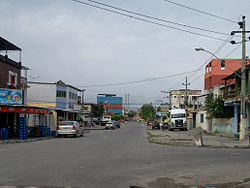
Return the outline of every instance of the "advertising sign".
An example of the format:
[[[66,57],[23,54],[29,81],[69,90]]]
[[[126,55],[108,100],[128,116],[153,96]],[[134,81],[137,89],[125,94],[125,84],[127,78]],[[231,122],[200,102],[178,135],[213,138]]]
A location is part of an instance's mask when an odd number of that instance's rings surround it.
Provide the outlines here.
[[[0,104],[22,104],[22,90],[9,89],[1,88],[0,89]]]
[[[157,113],[156,111],[156,116],[160,117],[165,116],[167,116],[167,113],[169,112],[165,111],[158,111]]]

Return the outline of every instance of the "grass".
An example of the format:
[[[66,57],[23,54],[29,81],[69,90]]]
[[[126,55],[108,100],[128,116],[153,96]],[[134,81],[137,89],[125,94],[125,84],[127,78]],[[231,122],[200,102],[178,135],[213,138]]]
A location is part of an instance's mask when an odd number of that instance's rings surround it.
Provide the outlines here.
[[[193,141],[193,139],[185,139],[179,138],[181,139],[172,139],[170,140],[175,142],[178,141]]]

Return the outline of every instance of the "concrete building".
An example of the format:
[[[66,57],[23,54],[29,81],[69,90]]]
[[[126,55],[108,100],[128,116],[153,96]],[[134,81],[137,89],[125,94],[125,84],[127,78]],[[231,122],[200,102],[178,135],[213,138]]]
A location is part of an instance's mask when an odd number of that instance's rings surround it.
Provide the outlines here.
[[[221,85],[225,84],[224,83],[222,79],[227,76],[231,74],[232,74],[232,72],[228,67],[235,71],[241,67],[241,64],[242,60],[240,59],[219,59],[221,60],[216,59],[212,59],[206,66],[205,68],[204,83],[204,90],[208,92],[216,86]],[[224,63],[220,62],[223,61]],[[224,65],[226,64],[227,66]]]
[[[71,85],[66,84],[61,81],[59,81],[55,83],[41,82],[28,82],[29,87],[28,88],[27,100],[28,102],[27,104],[31,106],[46,107],[54,110],[54,114],[55,120],[56,122],[64,120],[77,120],[77,115],[81,113],[82,111],[82,104],[79,104],[79,99],[82,95],[83,90],[82,90]]]
[[[21,49],[12,43],[0,37],[0,97],[0,133],[5,139],[12,138],[26,139],[29,136],[40,136],[38,131],[35,132],[39,134],[34,134],[35,130],[39,130],[41,129],[37,123],[36,129],[34,128],[34,124],[29,123],[29,118],[32,116],[40,117],[39,122],[42,122],[41,126],[46,124],[47,130],[53,130],[54,121],[53,121],[51,113],[47,108],[41,108],[28,106],[26,105],[27,87],[27,79],[21,76],[21,71],[28,68],[22,66],[21,59]],[[16,51],[20,53],[19,62],[16,61],[8,56],[8,51]],[[5,55],[1,54],[5,52]]]
[[[170,104],[160,104],[159,108],[160,106],[160,111],[169,111],[170,107]]]
[[[241,120],[240,116],[240,112],[241,92],[241,78],[240,78],[234,73],[231,74],[223,79],[225,83],[224,88],[224,102],[225,100],[224,105],[227,106],[233,106],[234,108],[234,116],[232,120],[232,132],[236,134],[237,133],[239,132],[240,128],[240,120]],[[246,87],[245,85],[246,93],[245,97],[246,101],[246,112],[245,129],[247,130],[247,128],[250,124],[250,102],[249,104],[250,98],[250,89],[249,85],[250,81],[250,60],[247,60],[246,71]],[[239,69],[236,71],[240,76],[241,74],[241,69]],[[246,134],[248,132],[246,131],[245,131]]]
[[[106,112],[111,113],[122,115],[124,115],[123,102],[123,98],[121,97],[119,97],[114,94],[98,94],[97,99],[97,104],[103,104],[106,110]]]
[[[220,96],[224,96],[226,100],[225,104],[229,106],[231,104],[226,104],[229,96],[225,96],[225,90],[228,90],[227,94],[235,90],[235,86],[236,80],[229,78],[232,74],[232,70],[235,71],[241,67],[242,59],[213,59],[207,64],[205,68],[204,83],[204,97],[212,93],[215,99]],[[224,132],[230,132],[237,133],[238,116],[239,112],[239,103],[235,107],[235,118],[214,118],[212,119],[207,116],[206,112],[202,108],[198,111],[192,114],[193,127],[201,127],[209,132],[215,132],[213,131]],[[225,85],[225,77],[227,77],[226,80],[227,80]],[[250,63],[248,60],[247,64]],[[220,62],[223,61],[224,63]]]
[[[187,105],[185,105],[186,90],[184,89],[180,89],[178,90],[171,90],[170,93],[170,108],[173,109],[179,109],[190,108],[195,109],[199,108],[201,104],[199,96],[200,97],[201,95],[201,90],[192,90],[188,89],[187,92]]]

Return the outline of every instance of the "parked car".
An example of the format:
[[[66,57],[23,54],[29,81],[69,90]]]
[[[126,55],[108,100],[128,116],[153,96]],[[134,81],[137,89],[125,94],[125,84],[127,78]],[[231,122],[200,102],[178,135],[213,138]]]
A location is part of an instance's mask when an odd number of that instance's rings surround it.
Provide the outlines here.
[[[160,123],[158,122],[154,122],[152,125],[152,129],[159,129],[160,131]]]
[[[115,127],[120,128],[120,122],[118,121],[113,121],[113,122],[115,126]]]
[[[84,130],[82,126],[83,125],[81,125],[76,121],[62,121],[57,127],[57,136],[59,137],[63,135],[66,136],[71,135],[75,137],[79,136],[83,136],[84,132]]]
[[[168,129],[168,123],[166,122],[162,122],[162,127],[161,125],[162,129]]]
[[[105,130],[106,129],[115,129],[115,126],[113,121],[108,121],[106,124]]]

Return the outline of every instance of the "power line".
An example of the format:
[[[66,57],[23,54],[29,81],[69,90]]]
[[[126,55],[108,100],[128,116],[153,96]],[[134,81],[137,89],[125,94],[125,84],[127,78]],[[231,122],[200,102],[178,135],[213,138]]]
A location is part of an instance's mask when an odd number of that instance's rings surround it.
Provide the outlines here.
[[[239,45],[230,52],[223,58],[221,59],[225,59],[226,58],[230,55],[237,49],[239,49],[237,48],[241,45]],[[199,76],[192,80],[191,82],[194,82],[198,80],[198,77],[199,79],[201,75],[199,75]],[[229,61],[226,63],[231,63],[237,61],[238,61],[238,59],[234,59],[234,60]],[[212,66],[212,68],[219,66],[219,64]],[[202,74],[203,76],[203,73]]]
[[[193,11],[198,12],[202,14],[203,14],[219,19],[230,22],[235,23],[236,23],[238,22],[224,17],[220,16],[210,13],[200,10],[194,8],[181,4],[168,0],[163,0],[163,1],[179,6]]]
[[[189,79],[190,79],[199,71],[203,70],[203,66],[206,64],[211,60],[213,56],[212,56],[206,61],[204,62],[206,63],[201,64],[203,65],[199,67],[192,75]],[[223,58],[224,59],[231,55],[234,52],[241,46],[239,45],[238,45]],[[200,76],[204,75],[202,74],[204,73],[200,74],[192,80],[189,82],[194,82],[198,80],[200,77]],[[215,55],[217,53],[225,46],[224,43],[215,51]],[[181,80],[172,86],[167,89],[169,89],[173,88],[178,85],[179,85],[180,81],[181,83],[183,79],[181,79]],[[238,60],[231,60],[233,61],[229,61],[229,62],[233,62]],[[218,65],[218,64],[214,66],[213,67],[219,66]],[[231,39],[232,38],[228,39],[231,40]]]
[[[226,41],[223,42],[214,53],[215,54],[217,54],[221,49],[225,47],[228,42],[233,38],[233,36],[229,36],[226,40]],[[197,69],[197,73],[200,69],[202,69],[204,65],[206,65],[212,58],[213,60],[213,56],[212,55]],[[194,72],[193,75],[188,79],[191,79],[195,74]]]
[[[199,71],[203,70],[203,66],[209,62],[212,58],[214,56],[210,56],[212,57],[208,57],[210,58],[208,59],[194,72],[189,78],[190,79]],[[230,36],[225,40],[227,41],[224,41],[214,53],[216,54],[217,53],[224,47],[225,47],[225,46],[233,37],[234,36]],[[182,78],[180,81],[176,83],[172,86],[167,89],[169,90],[180,84],[183,80]],[[186,76],[188,76],[187,74]]]
[[[159,80],[170,78],[185,74],[191,73],[196,71],[196,69],[194,70],[189,71],[176,74],[169,75],[158,77],[151,78],[139,80],[124,82],[113,83],[107,84],[92,85],[82,86],[76,86],[78,87],[82,87],[86,88],[91,87],[98,87],[113,86],[117,86],[126,85],[139,83],[144,82]]]
[[[198,72],[198,71],[203,69],[204,64],[208,62],[205,62],[202,66],[197,69],[176,74],[169,75],[158,77],[151,78],[139,80],[130,81],[126,82],[120,82],[116,83],[102,84],[91,85],[83,86],[75,86],[78,87],[89,88],[94,87],[98,87],[115,86],[119,86],[124,85],[135,84],[145,82],[159,80],[166,79],[182,75],[186,75],[191,73]],[[234,51],[238,48],[237,46],[237,48],[232,51]],[[230,54],[232,53],[231,51]]]
[[[180,31],[195,35],[199,36],[216,40],[222,41],[226,41],[227,40],[223,39],[207,35],[198,33],[192,31],[186,30],[171,26],[161,23],[157,22],[142,18],[128,14],[120,12],[106,8],[95,5],[80,1],[76,0],[71,0],[73,1],[82,4],[99,9],[116,14],[126,17],[132,18],[140,21],[156,25],[169,28]]]
[[[133,11],[117,7],[113,6],[103,3],[92,0],[87,0],[87,1],[97,4],[114,9],[128,13],[143,17],[159,21],[172,24],[184,27],[189,27],[187,28],[195,29],[203,31],[210,32],[223,35],[227,35],[227,36],[231,34],[225,33],[220,32],[207,29],[200,28],[198,27],[192,26],[185,24],[175,22],[160,18],[155,17]],[[78,2],[78,0],[74,0],[72,1]]]

